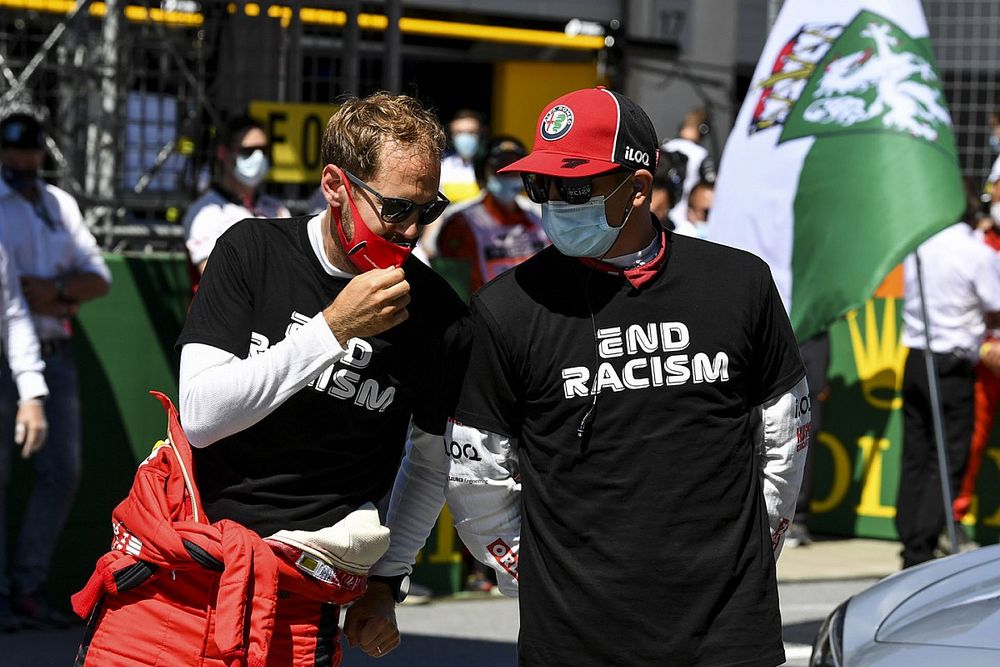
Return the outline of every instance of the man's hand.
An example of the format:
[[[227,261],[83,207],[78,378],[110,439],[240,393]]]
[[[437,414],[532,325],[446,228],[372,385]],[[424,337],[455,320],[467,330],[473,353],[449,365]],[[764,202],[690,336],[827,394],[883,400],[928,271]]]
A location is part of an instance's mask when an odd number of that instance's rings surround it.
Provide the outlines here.
[[[15,443],[21,447],[21,459],[27,459],[40,449],[44,443],[47,435],[48,427],[42,401],[38,399],[31,399],[19,402],[15,423]]]
[[[382,582],[369,581],[366,593],[347,610],[345,616],[344,631],[350,647],[359,647],[371,657],[380,658],[400,645],[400,637],[397,626],[394,608],[395,604],[390,586]]]
[[[346,345],[349,338],[371,336],[381,333],[403,322],[409,316],[406,307],[410,303],[409,285],[401,268],[371,270],[354,277],[347,286],[323,312],[325,319],[341,345]]]

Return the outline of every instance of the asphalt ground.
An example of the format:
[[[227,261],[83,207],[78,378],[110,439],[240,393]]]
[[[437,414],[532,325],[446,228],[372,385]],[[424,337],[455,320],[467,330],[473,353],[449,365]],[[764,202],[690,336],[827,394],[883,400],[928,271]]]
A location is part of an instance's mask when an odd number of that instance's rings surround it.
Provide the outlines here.
[[[456,596],[436,599],[428,605],[399,607],[397,616],[404,638],[401,647],[377,661],[351,648],[345,651],[343,667],[415,667],[511,667],[516,664],[517,602],[495,596]],[[812,640],[825,616],[844,599],[899,569],[899,543],[879,540],[819,538],[811,545],[783,551],[778,562],[778,574],[788,667],[804,667],[807,663]],[[78,626],[67,630],[42,632],[36,631],[0,635],[0,664],[4,667],[45,667],[72,664],[83,630]]]

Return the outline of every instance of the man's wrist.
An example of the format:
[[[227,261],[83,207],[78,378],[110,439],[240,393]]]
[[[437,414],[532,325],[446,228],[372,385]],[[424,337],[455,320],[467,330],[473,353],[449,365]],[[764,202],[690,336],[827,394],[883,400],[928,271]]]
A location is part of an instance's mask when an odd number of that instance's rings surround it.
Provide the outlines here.
[[[56,292],[56,299],[62,306],[59,316],[68,319],[76,316],[78,309],[78,302],[70,297],[67,291],[67,279],[63,276],[58,276],[53,280]]]
[[[341,319],[336,317],[329,307],[323,311],[324,318],[330,330],[339,344],[343,346],[353,337],[345,324]]]
[[[405,599],[409,589],[409,575],[403,574],[392,576],[369,575],[368,580],[369,584],[383,585],[389,588],[389,592],[396,603],[400,603]]]

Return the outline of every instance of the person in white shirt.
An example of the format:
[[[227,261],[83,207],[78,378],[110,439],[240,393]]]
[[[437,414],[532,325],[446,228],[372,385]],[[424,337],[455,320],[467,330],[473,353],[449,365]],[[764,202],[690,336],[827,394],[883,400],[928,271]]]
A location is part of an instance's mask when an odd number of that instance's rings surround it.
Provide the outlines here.
[[[681,197],[686,170],[687,156],[677,152],[672,153],[661,151],[653,179],[651,195],[650,211],[665,228],[672,230],[676,228],[676,224],[668,215],[675,204]]]
[[[44,445],[48,426],[44,411],[44,400],[48,393],[43,374],[44,367],[37,338],[15,274],[4,249],[0,245],[0,301],[2,333],[2,350],[7,360],[16,386],[18,399],[15,420],[13,444],[20,448],[21,459],[28,459]],[[11,453],[10,440],[4,438],[0,443],[0,454],[3,458],[0,468],[4,473],[0,487],[0,529],[5,529],[6,482],[8,478]],[[20,629],[20,621],[11,606],[8,594],[0,593],[0,632],[11,632]],[[5,543],[0,537],[0,547]]]
[[[4,248],[0,245],[0,300],[2,335],[0,349],[6,357],[18,394],[18,407],[15,418],[14,443],[21,448],[21,458],[28,459],[44,444],[48,428],[45,416],[43,400],[49,395],[43,372],[45,367],[36,334],[15,273]],[[3,607],[0,599],[0,632],[3,627]]]
[[[974,366],[979,358],[985,330],[1000,321],[1000,256],[976,238],[972,225],[973,216],[967,214],[968,223],[961,222],[943,230],[921,245],[904,263],[905,297],[902,343],[910,348],[903,377],[904,429],[900,479],[895,522],[903,546],[902,555],[904,568],[931,560],[945,522],[940,476],[931,418],[931,401],[926,366],[928,347],[917,280],[917,255],[920,261],[929,327],[930,352],[934,359],[938,381],[948,460],[948,473],[953,494],[959,487],[970,445],[973,425]],[[970,211],[978,204],[973,200]]]
[[[709,229],[708,218],[714,197],[714,184],[706,181],[701,181],[694,187],[689,196],[685,219],[676,223],[675,233],[705,239],[709,239]]]
[[[284,218],[292,215],[282,202],[258,191],[269,171],[269,143],[263,126],[253,118],[243,115],[232,119],[221,131],[215,153],[217,170],[211,186],[188,209],[183,219],[186,243],[190,259],[197,272],[192,274],[192,281],[196,284],[219,237],[236,222],[249,218]]]
[[[714,183],[716,173],[714,161],[709,152],[700,142],[710,132],[709,115],[705,109],[700,107],[692,110],[686,114],[676,138],[665,141],[660,150],[666,152],[678,152],[687,156],[686,170],[682,195],[671,210],[671,219],[683,221],[687,219],[688,199],[695,186],[703,181]]]
[[[27,443],[21,444],[23,455],[30,453],[36,474],[8,579],[4,526],[0,526],[0,609],[5,598],[21,626],[37,628],[58,627],[68,624],[68,618],[50,607],[45,592],[49,566],[60,533],[74,499],[80,475],[80,417],[76,369],[70,344],[72,330],[70,322],[81,303],[105,295],[110,287],[110,274],[92,234],[86,228],[78,205],[70,194],[40,179],[39,172],[45,160],[44,131],[39,121],[29,114],[14,113],[0,121],[0,243],[5,249],[11,266],[9,276],[20,275],[19,285],[30,313],[38,343],[27,342],[22,326],[10,317],[11,300],[7,303],[8,325],[20,330],[20,342],[8,339],[7,362],[0,364],[0,495],[4,497],[10,472],[10,445],[29,429],[17,400],[42,391],[38,380],[28,380],[24,370],[41,371],[43,365],[34,361],[34,345],[40,346],[49,396],[43,408],[50,427],[45,448],[25,450]],[[5,518],[7,509],[0,507],[0,522]],[[35,390],[25,387],[26,381],[35,385]],[[11,277],[8,289],[16,288]]]
[[[480,187],[475,173],[474,160],[479,150],[486,128],[486,121],[481,113],[466,108],[457,112],[448,126],[450,144],[453,150],[443,158],[441,168],[441,191],[453,204],[479,195]]]

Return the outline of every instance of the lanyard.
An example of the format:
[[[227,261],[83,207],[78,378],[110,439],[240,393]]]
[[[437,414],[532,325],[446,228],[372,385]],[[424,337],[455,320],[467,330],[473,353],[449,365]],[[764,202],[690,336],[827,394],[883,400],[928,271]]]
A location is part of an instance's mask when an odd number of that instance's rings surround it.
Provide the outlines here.
[[[40,192],[36,201],[31,202],[34,211],[39,218],[45,223],[49,230],[54,231],[61,228],[60,221],[53,218],[48,210],[44,205],[43,199]]]

